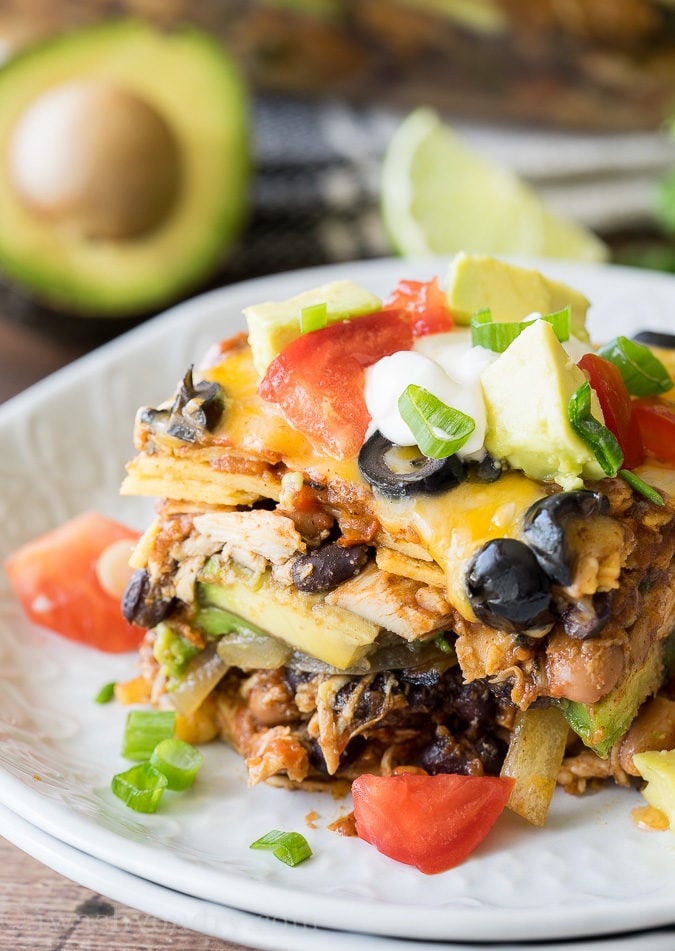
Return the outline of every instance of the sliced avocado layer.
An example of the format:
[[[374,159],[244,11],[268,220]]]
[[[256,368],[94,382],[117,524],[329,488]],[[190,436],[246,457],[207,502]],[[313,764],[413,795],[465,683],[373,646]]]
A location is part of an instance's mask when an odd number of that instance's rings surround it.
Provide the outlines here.
[[[380,631],[380,627],[344,609],[326,604],[322,595],[305,593],[277,584],[268,572],[254,582],[252,574],[245,569],[228,570],[227,577],[218,582],[199,582],[197,586],[198,601],[205,607],[211,606],[221,608],[242,618],[256,629],[281,639],[297,650],[310,655],[334,667],[344,669],[354,664],[374,641]]]
[[[0,268],[11,279],[29,289],[42,300],[69,311],[103,316],[145,312],[170,302],[198,285],[216,265],[240,229],[244,214],[249,173],[247,99],[239,75],[217,40],[191,27],[165,34],[140,21],[121,20],[76,31],[41,42],[9,62],[0,72]],[[142,99],[166,121],[180,149],[180,189],[166,216],[152,229],[128,239],[88,239],[41,217],[23,201],[9,179],[7,155],[16,125],[31,105],[57,86],[90,80],[111,83]]]
[[[645,700],[658,691],[663,682],[666,671],[670,668],[675,637],[671,634],[669,638],[655,645],[642,667],[626,674],[613,690],[598,702],[590,705],[564,700],[560,701],[560,707],[570,726],[586,745],[604,758],[612,747],[625,733]]]

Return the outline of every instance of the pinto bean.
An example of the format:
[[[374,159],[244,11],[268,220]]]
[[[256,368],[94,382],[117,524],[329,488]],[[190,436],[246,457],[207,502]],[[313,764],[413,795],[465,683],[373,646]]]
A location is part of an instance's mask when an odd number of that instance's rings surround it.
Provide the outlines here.
[[[297,722],[300,715],[294,701],[292,692],[286,683],[281,670],[261,671],[254,672],[242,685],[242,695],[246,697],[249,709],[258,724],[269,727]]]
[[[563,698],[582,703],[595,703],[609,692],[617,683],[624,669],[624,657],[622,647],[613,641],[591,640],[580,640],[573,638],[562,632],[557,632],[552,636],[546,651],[546,670],[548,682],[548,692],[550,696]]]

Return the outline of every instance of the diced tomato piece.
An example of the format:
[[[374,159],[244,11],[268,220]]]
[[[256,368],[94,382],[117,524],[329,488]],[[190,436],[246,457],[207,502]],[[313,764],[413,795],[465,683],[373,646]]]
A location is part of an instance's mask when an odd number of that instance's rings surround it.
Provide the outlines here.
[[[675,403],[656,397],[643,397],[634,401],[634,409],[645,449],[652,455],[662,460],[675,464]]]
[[[333,457],[340,459],[356,455],[363,443],[370,418],[364,399],[365,369],[383,357],[412,347],[412,332],[409,322],[397,311],[386,311],[335,323],[319,330],[304,334],[293,341],[273,360],[259,386],[258,393],[265,400],[279,404],[289,422],[316,442]]]
[[[139,537],[138,533],[95,512],[88,512],[29,542],[9,556],[5,564],[6,570],[16,594],[31,621],[52,630],[69,639],[112,653],[134,650],[143,638],[144,631],[127,623],[121,614],[120,601],[103,588],[98,577],[96,567],[100,555],[110,544],[127,539],[131,547]]]
[[[411,320],[414,337],[449,331],[453,328],[453,319],[448,306],[446,295],[439,286],[438,277],[426,282],[405,280],[400,282],[385,304],[385,308],[402,310]]]
[[[386,777],[371,775],[360,776],[352,784],[356,829],[359,836],[373,845],[382,853],[402,863],[416,866],[422,873],[431,874],[447,870],[461,863],[486,836],[505,807],[514,782],[512,778],[447,774],[429,775],[403,773]]]
[[[604,416],[605,426],[615,435],[624,455],[623,467],[630,470],[644,462],[644,451],[643,442],[634,409],[634,402],[629,394],[619,370],[613,363],[595,354],[585,354],[578,364],[588,377],[591,386],[596,393]]]

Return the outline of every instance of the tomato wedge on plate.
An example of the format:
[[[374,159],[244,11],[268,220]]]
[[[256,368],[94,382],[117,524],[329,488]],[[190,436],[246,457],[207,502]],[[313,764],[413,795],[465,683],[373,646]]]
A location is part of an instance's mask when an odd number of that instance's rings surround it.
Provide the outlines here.
[[[352,783],[356,828],[359,836],[396,861],[415,866],[424,873],[433,874],[453,868],[464,860],[486,836],[505,807],[514,782],[512,778],[447,774],[429,775],[403,773],[390,776],[361,775]]]
[[[258,388],[259,395],[265,400],[279,404],[289,422],[312,439],[329,454],[338,459],[356,455],[363,444],[370,417],[366,407],[364,395],[365,369],[383,357],[412,347],[412,331],[409,323],[398,311],[383,311],[350,320],[341,321],[318,330],[306,333],[292,341],[270,364]]]
[[[33,623],[50,629],[69,639],[112,653],[136,649],[144,635],[144,631],[127,623],[121,613],[120,600],[103,587],[96,569],[101,554],[114,543],[129,542],[129,552],[139,537],[138,533],[95,512],[88,512],[29,542],[9,556],[5,564],[6,571],[25,612]]]
[[[395,290],[385,303],[385,308],[402,310],[411,321],[413,336],[417,337],[451,330],[454,324],[445,294],[439,285],[437,277],[427,282],[404,280],[400,281]]]
[[[656,397],[643,397],[634,401],[634,410],[645,449],[652,455],[659,459],[675,464],[675,403]]]
[[[644,448],[640,429],[634,408],[635,404],[628,391],[618,368],[611,362],[595,354],[585,354],[578,364],[588,377],[591,386],[596,393],[602,409],[606,426],[617,439],[624,455],[623,468],[632,469],[644,461]]]

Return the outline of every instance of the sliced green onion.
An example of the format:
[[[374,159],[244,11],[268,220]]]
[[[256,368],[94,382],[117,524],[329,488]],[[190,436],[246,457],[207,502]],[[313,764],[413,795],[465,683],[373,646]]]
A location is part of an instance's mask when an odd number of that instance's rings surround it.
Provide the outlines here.
[[[561,343],[569,340],[571,333],[571,308],[567,305],[565,308],[547,315],[542,315],[542,319],[552,325],[557,338]],[[527,326],[534,321],[524,321]]]
[[[559,341],[564,342],[570,338],[571,326],[571,311],[568,306],[560,310],[541,317],[512,322],[494,321],[490,309],[484,309],[477,312],[473,315],[470,322],[473,346],[480,346],[498,353],[504,352],[508,347],[524,330],[539,318],[551,324]]]
[[[634,473],[628,470],[622,469],[619,472],[619,476],[630,485],[633,490],[641,494],[654,504],[661,506],[665,505],[664,500],[660,493],[650,486]]]
[[[399,412],[411,430],[419,448],[424,455],[436,459],[442,459],[452,455],[466,443],[475,428],[475,421],[469,416],[458,410],[448,406],[427,390],[411,383],[401,395],[398,401]]]
[[[203,757],[200,751],[187,742],[172,737],[161,741],[153,750],[150,760],[150,764],[166,777],[169,789],[178,791],[187,789],[191,787],[203,763]]]
[[[323,302],[301,308],[300,321],[301,332],[305,333],[317,330],[322,329],[327,325],[327,304]]]
[[[470,322],[473,346],[481,346],[494,352],[503,353],[524,329],[519,322],[507,322],[493,321],[490,309],[483,309],[473,315]]]
[[[172,737],[175,729],[176,711],[147,711],[135,710],[128,713],[123,743],[122,754],[127,759],[138,761],[149,760],[155,747],[163,740]]]
[[[569,400],[568,413],[570,423],[575,432],[589,445],[602,469],[609,477],[615,477],[623,461],[623,453],[615,436],[591,414],[591,387],[587,380],[575,392]]]
[[[116,683],[114,681],[104,684],[94,698],[96,703],[105,704],[113,700]]]
[[[164,775],[148,763],[141,763],[124,772],[114,775],[111,785],[112,792],[134,811],[145,813],[153,813],[157,810],[165,788],[169,783]]]
[[[619,370],[629,393],[636,396],[653,395],[666,392],[673,387],[673,381],[663,365],[648,347],[624,336],[618,336],[599,349],[599,355],[615,365]]]
[[[289,866],[295,866],[309,858],[312,854],[311,848],[304,836],[296,832],[285,832],[277,830],[272,830],[250,845],[250,849],[271,850],[274,856]]]

